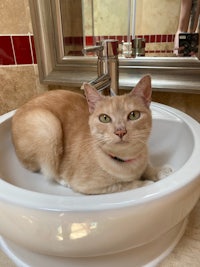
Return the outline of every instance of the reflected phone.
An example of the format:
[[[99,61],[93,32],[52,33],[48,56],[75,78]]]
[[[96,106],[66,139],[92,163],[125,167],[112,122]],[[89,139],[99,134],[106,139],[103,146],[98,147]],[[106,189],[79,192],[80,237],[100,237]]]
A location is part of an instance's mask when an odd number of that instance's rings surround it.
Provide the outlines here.
[[[179,48],[182,48],[180,49],[179,50],[179,54],[183,56],[191,56],[197,53],[198,52],[199,38],[199,34],[197,33],[180,33],[179,36]]]

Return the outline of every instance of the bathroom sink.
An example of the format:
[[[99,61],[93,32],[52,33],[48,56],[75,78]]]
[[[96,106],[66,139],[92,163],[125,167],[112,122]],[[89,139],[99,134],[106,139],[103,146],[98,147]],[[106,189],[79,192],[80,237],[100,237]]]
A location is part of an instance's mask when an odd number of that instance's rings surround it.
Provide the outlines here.
[[[163,109],[153,105],[153,109],[152,113],[153,117],[153,124],[152,133],[149,142],[150,157],[151,161],[154,166],[160,166],[167,165],[171,166],[174,171],[176,171],[182,167],[188,160],[191,155],[194,148],[194,139],[191,130],[182,119],[170,113],[163,112]],[[70,196],[77,197],[77,208],[81,204],[78,199],[83,198],[88,202],[88,195],[86,198],[82,195],[73,192],[72,190],[62,186],[55,182],[50,182],[44,178],[42,174],[37,173],[33,173],[25,169],[17,159],[11,139],[11,134],[10,130],[11,124],[11,117],[15,111],[5,114],[9,118],[2,122],[0,129],[0,138],[1,136],[0,151],[3,156],[0,161],[0,176],[5,181],[15,186],[32,191],[42,193],[59,196]],[[95,209],[97,208],[95,203],[90,203],[88,207],[92,208],[93,204]],[[106,198],[105,203],[101,201],[101,205],[105,204],[108,208],[108,203]],[[110,204],[114,205],[114,199]],[[28,192],[20,192],[24,194]]]
[[[173,169],[173,173],[167,177],[157,182],[144,187],[123,192],[103,195],[86,196],[74,192],[54,182],[50,182],[38,173],[32,173],[22,167],[15,154],[11,139],[11,119],[15,111],[10,112],[0,117],[0,208],[1,218],[0,223],[1,247],[17,264],[20,260],[31,266],[31,262],[28,262],[28,258],[38,259],[38,266],[45,266],[105,267],[109,266],[122,267],[143,266],[147,264],[154,266],[172,250],[179,240],[184,232],[188,215],[196,203],[200,195],[200,125],[186,114],[170,107],[153,102],[151,106],[153,117],[153,128],[149,143],[150,158],[153,165],[160,167],[167,165]],[[120,259],[124,262],[121,266]]]

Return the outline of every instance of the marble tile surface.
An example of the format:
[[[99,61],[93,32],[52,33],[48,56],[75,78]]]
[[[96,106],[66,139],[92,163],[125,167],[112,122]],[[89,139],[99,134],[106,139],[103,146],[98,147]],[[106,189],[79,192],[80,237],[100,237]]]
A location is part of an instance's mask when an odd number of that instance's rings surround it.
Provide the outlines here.
[[[32,26],[30,16],[29,4],[28,0],[0,0],[0,15],[1,13],[0,20],[0,34],[21,34],[28,33],[28,32],[32,33]]]
[[[0,94],[0,115],[1,115],[13,109],[17,108],[33,97],[42,92],[47,90],[47,86],[39,84],[37,65],[24,65],[22,66],[6,66],[0,68],[0,83],[1,87]]]

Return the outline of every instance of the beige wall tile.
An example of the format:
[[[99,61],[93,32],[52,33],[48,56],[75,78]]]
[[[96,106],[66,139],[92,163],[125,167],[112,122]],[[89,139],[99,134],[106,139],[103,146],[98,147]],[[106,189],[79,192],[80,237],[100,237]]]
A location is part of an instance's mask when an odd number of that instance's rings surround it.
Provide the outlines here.
[[[175,33],[177,29],[179,16],[180,4],[180,0],[161,0],[163,1],[157,0],[138,0],[137,3],[137,9],[136,30],[136,34],[140,35],[147,34],[168,34]]]
[[[60,2],[61,6],[61,15],[64,20],[62,20],[62,26],[63,34],[65,37],[68,36],[83,36],[82,19],[82,4],[81,0],[75,0],[77,1],[72,0],[64,1]]]
[[[35,73],[34,66],[30,65],[31,66],[23,66],[1,67],[0,70],[0,115],[17,108],[36,95],[43,92],[43,91],[47,90],[47,86],[41,86],[43,85],[38,86],[38,78]]]
[[[137,0],[136,9],[136,35],[163,34],[168,34],[175,33],[177,29],[179,16],[180,4],[180,0],[150,0]],[[125,0],[104,0],[100,1],[96,0],[94,2],[94,29],[95,35],[128,35],[128,27],[129,1]],[[90,36],[92,33],[92,27],[91,2],[87,0],[84,0],[85,34]]]
[[[0,34],[27,34],[28,32],[32,33],[32,29],[31,22],[29,6],[28,0],[0,0],[0,15],[1,13],[0,20]]]
[[[94,3],[94,23],[95,35],[127,35],[128,33],[128,1],[126,0],[117,0],[119,1],[112,0],[106,1],[108,0],[100,0],[102,1],[95,0]]]

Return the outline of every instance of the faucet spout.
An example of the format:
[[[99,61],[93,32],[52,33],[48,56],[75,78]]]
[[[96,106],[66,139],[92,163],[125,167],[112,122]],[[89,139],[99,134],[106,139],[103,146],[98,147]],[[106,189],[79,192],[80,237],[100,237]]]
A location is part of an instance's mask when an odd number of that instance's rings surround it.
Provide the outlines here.
[[[95,79],[89,82],[89,84],[90,84],[96,87],[96,89],[100,92],[104,91],[106,88],[110,87],[111,83],[111,80],[110,75],[106,74],[102,75]]]
[[[83,50],[84,55],[88,52],[96,52],[98,57],[97,64],[97,72],[98,78],[90,82],[93,85],[100,91],[102,91],[107,88],[109,87],[111,92],[114,92],[114,94],[118,94],[119,84],[119,71],[118,50],[118,40],[112,39],[107,39],[99,42],[96,46],[85,48]]]

